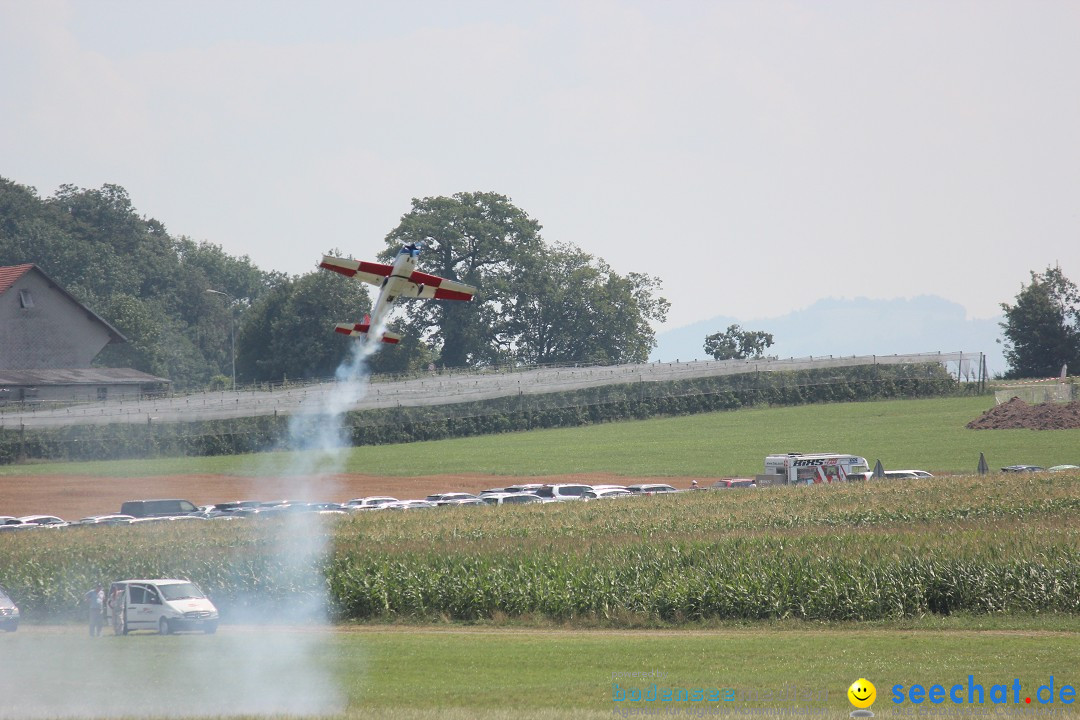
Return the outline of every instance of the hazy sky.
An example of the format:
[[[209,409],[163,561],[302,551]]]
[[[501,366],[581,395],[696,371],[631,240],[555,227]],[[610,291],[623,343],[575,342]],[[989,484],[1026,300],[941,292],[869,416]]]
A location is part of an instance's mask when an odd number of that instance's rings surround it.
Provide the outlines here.
[[[336,247],[362,258],[373,257],[414,198],[479,190],[503,193],[543,225],[545,240],[571,242],[606,260],[618,271],[659,274],[672,306],[667,329],[721,314],[750,320],[798,310],[823,297],[891,298],[935,294],[964,305],[970,317],[993,317],[1029,276],[1057,262],[1072,280],[1080,280],[1080,2],[834,2],[395,0],[380,1],[0,0],[0,175],[50,195],[64,182],[90,188],[113,182],[126,187],[137,210],[164,222],[171,233],[216,243],[262,267],[297,274],[313,269],[323,251]]]

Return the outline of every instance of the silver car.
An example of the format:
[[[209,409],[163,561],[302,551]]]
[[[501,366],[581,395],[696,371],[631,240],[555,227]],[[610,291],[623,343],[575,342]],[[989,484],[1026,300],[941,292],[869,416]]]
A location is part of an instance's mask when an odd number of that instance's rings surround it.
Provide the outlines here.
[[[14,602],[6,592],[4,588],[0,585],[0,628],[7,632],[15,632],[18,627],[20,619],[20,611]]]

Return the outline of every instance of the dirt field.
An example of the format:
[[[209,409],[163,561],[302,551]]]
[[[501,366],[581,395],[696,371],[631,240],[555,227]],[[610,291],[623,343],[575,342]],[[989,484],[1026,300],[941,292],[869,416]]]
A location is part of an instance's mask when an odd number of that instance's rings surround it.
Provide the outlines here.
[[[524,478],[486,475],[447,475],[412,477],[389,477],[347,474],[328,477],[309,482],[297,477],[259,478],[216,475],[183,475],[136,478],[106,478],[83,476],[20,476],[0,477],[0,515],[21,516],[32,514],[50,514],[72,521],[90,515],[119,512],[121,503],[127,500],[163,498],[183,498],[200,505],[239,500],[280,500],[343,502],[352,498],[376,495],[389,495],[403,500],[421,498],[432,493],[458,491],[472,492],[524,482],[569,482],[627,484],[650,482],[669,483],[680,489],[689,488],[692,478],[633,478],[601,474],[589,474]],[[716,478],[697,478],[704,488]]]

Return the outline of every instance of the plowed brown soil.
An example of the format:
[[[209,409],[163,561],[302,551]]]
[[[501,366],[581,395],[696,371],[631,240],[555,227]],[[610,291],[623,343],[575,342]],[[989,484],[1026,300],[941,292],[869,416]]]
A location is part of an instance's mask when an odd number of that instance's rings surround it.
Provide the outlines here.
[[[1074,401],[1066,404],[1050,403],[1031,405],[1016,397],[989,410],[979,418],[967,424],[968,429],[1027,429],[1044,430],[1080,428],[1080,401]]]
[[[560,482],[596,484],[607,483],[623,485],[650,482],[664,482],[681,489],[689,488],[693,478],[674,478],[628,477],[600,474],[585,474],[539,477],[512,477],[476,474],[468,475],[455,474],[417,477],[390,477],[353,474],[342,474],[309,481],[295,477],[258,478],[222,475],[182,475],[133,478],[108,478],[85,476],[16,476],[0,477],[0,515],[21,516],[32,514],[50,514],[72,521],[89,515],[119,512],[121,503],[127,500],[163,498],[183,498],[200,505],[239,500],[273,500],[286,499],[300,501],[343,502],[352,498],[376,495],[387,495],[402,499],[422,498],[433,493],[458,491],[471,492],[525,482],[555,483]],[[697,478],[704,487],[716,478]]]

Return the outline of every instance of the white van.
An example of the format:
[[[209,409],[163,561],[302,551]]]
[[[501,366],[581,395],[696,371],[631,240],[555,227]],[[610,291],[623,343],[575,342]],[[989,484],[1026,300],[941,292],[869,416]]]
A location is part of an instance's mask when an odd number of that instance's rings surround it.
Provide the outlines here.
[[[197,585],[187,580],[175,579],[134,579],[112,582],[107,599],[107,619],[117,635],[125,635],[134,630],[154,630],[164,635],[183,630],[200,630],[208,634],[216,632],[219,620],[219,612]]]

